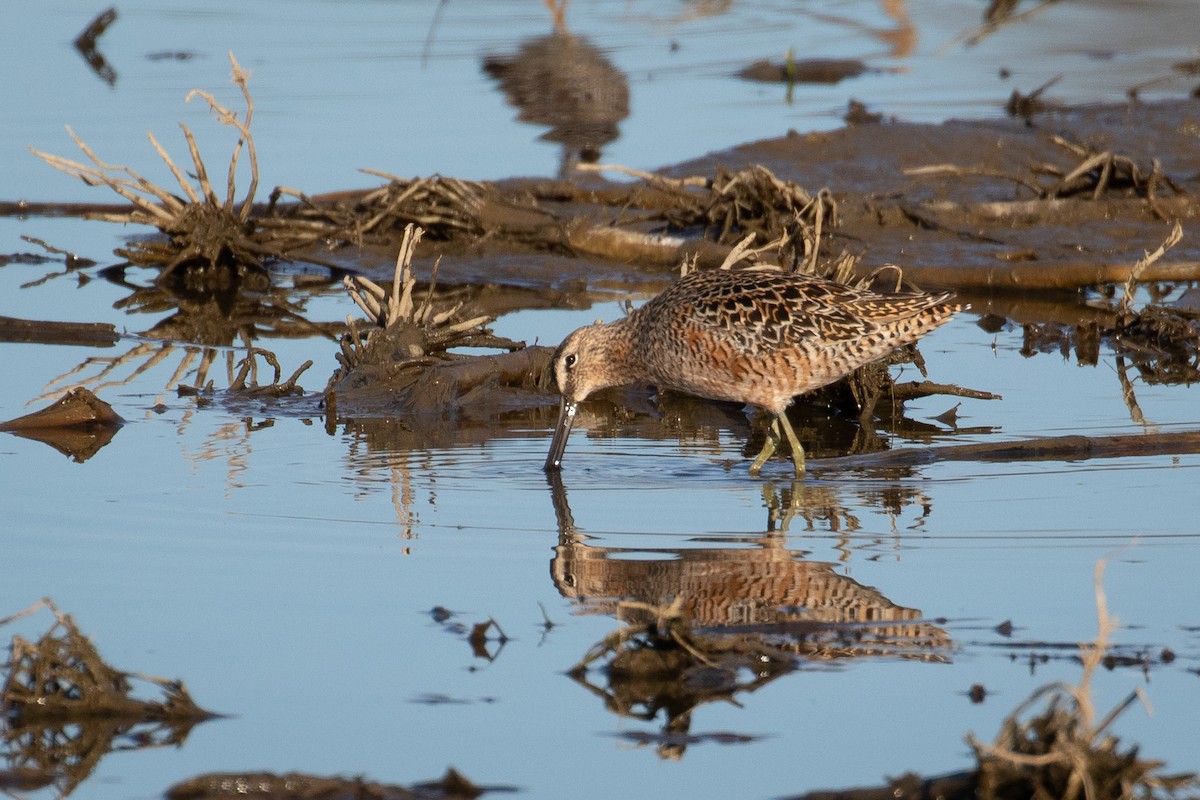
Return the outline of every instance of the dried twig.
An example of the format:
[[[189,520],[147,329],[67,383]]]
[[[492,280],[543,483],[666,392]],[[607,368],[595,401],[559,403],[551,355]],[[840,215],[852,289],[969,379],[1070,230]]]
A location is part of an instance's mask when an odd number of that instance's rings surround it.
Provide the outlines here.
[[[707,188],[711,183],[710,179],[698,176],[691,176],[683,178],[670,178],[653,173],[614,164],[594,164],[583,162],[575,165],[575,170],[590,172],[615,172],[640,179],[659,187],[678,189],[690,187]]]
[[[1136,747],[1121,751],[1116,737],[1106,732],[1118,716],[1143,694],[1139,688],[1115,706],[1097,723],[1092,694],[1092,679],[1098,667],[1102,664],[1119,623],[1109,612],[1102,582],[1106,562],[1102,559],[1096,564],[1094,580],[1098,627],[1094,640],[1080,645],[1083,670],[1078,684],[1056,682],[1040,687],[1006,717],[994,742],[987,744],[968,734],[967,740],[975,752],[979,771],[977,796],[986,798],[1022,795],[1068,798],[1094,798],[1173,795],[1177,792],[1195,792],[1200,785],[1194,774],[1167,776],[1160,774],[1161,762],[1140,759]],[[1040,712],[1028,717],[1026,713],[1040,705]]]
[[[1169,234],[1156,250],[1144,254],[1143,258],[1139,259],[1133,267],[1123,285],[1123,295],[1117,310],[1118,319],[1124,322],[1130,315],[1134,292],[1136,285],[1147,268],[1163,257],[1165,253],[1181,241],[1183,237],[1183,229],[1179,222],[1175,221]]]

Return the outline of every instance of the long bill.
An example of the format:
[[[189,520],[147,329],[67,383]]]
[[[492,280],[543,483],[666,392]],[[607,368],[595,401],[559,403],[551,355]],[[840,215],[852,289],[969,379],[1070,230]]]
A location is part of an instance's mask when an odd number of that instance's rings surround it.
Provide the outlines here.
[[[550,448],[544,467],[546,472],[556,472],[560,470],[563,457],[569,434],[574,422],[577,410],[577,402],[569,401],[564,395],[561,406]]]

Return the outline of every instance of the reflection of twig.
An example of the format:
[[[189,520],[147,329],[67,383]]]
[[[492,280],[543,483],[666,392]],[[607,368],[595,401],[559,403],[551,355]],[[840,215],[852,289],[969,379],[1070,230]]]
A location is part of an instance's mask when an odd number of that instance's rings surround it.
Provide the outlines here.
[[[76,270],[94,266],[98,262],[78,256],[74,253],[53,246],[41,239],[26,235],[20,235],[22,240],[40,246],[50,254],[62,256],[66,268],[63,272],[49,273],[41,278],[22,284],[20,289],[26,289],[39,286],[52,279],[70,274]]]
[[[175,389],[196,359],[198,353],[202,354],[191,385],[193,393],[205,385],[209,370],[219,351],[212,347],[199,348],[192,346],[180,348],[170,342],[156,343],[143,342],[138,344],[122,355],[89,357],[78,365],[48,382],[43,389],[43,394],[30,400],[28,404],[35,404],[78,388],[87,388],[96,393],[108,388],[127,385],[160,363],[178,349],[182,349],[182,357],[165,384],[166,389]],[[311,367],[313,362],[309,360],[302,364],[286,381],[280,382],[281,368],[274,354],[267,350],[247,345],[247,355],[238,365],[236,372],[229,363],[229,390],[247,395],[267,395],[280,397],[300,392],[297,381],[301,374]],[[274,370],[274,377],[270,384],[262,385],[257,384],[256,357],[262,357]],[[126,375],[109,379],[118,369],[136,363],[136,367]],[[100,366],[99,371],[84,377],[75,377],[92,366]]]
[[[431,51],[437,28],[448,0],[439,0],[438,4],[425,39],[421,56],[421,65],[423,69],[427,64],[429,55]]]
[[[125,385],[174,350],[174,345],[165,342],[157,346],[153,344],[142,342],[120,356],[99,356],[89,357],[72,369],[52,379],[44,388],[43,394],[30,400],[30,404],[42,402],[63,392],[83,387],[89,388],[95,393],[106,388]],[[147,363],[135,369],[133,373],[123,378],[105,381],[114,371],[147,355]],[[92,365],[102,365],[100,371],[88,377],[64,383]]]
[[[1121,388],[1123,401],[1130,413],[1132,421],[1138,424],[1145,424],[1145,418],[1136,398],[1132,383],[1127,374],[1127,367],[1123,356],[1118,353],[1115,357],[1116,369]]]
[[[109,7],[98,14],[76,38],[73,44],[96,74],[110,86],[114,86],[117,79],[117,73],[97,48],[97,40],[118,17],[116,7]]]
[[[391,468],[392,502],[398,523],[401,528],[399,535],[401,539],[408,540],[416,538],[415,527],[419,522],[419,515],[414,509],[414,496],[412,474],[411,470],[405,461]]]

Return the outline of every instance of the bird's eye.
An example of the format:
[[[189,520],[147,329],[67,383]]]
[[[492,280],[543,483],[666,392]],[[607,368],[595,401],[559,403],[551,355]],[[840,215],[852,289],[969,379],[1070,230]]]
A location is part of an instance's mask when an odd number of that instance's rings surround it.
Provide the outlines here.
[[[577,358],[576,354],[568,354],[564,357],[563,361],[565,368],[569,370],[573,368],[576,364]]]

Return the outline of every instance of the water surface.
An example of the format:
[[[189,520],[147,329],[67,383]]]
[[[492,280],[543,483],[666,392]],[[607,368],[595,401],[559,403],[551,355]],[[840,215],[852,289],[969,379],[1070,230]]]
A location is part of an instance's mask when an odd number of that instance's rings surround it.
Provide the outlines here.
[[[1096,686],[1102,709],[1142,686],[1156,713],[1130,708],[1115,730],[1176,770],[1197,768],[1193,728],[1200,701],[1195,579],[1200,553],[1193,503],[1198,455],[1017,463],[935,463],[900,473],[849,471],[819,474],[795,487],[782,460],[750,479],[739,415],[659,440],[580,422],[561,477],[574,525],[568,527],[540,468],[550,435],[544,420],[513,421],[487,437],[449,429],[434,445],[398,448],[350,426],[327,434],[322,420],[263,404],[201,406],[176,392],[187,345],[137,339],[170,312],[125,313],[129,287],[67,275],[24,287],[62,266],[9,264],[0,269],[0,315],[112,323],[134,335],[110,349],[0,344],[0,419],[48,402],[83,361],[150,348],[90,385],[129,422],[97,456],[79,465],[33,440],[0,437],[0,617],[51,595],[118,668],[184,679],[199,704],[230,716],[195,727],[183,747],[108,754],[73,797],[156,797],[169,785],[205,771],[291,770],[405,783],[437,777],[451,764],[479,783],[516,786],[528,798],[629,796],[770,797],[968,768],[967,731],[989,740],[1015,704],[1046,681],[1079,678],[1069,647],[1095,635],[1093,565],[1101,558],[1122,652],[1145,651],[1153,668],[1104,671]],[[185,92],[199,86],[229,98],[227,50],[251,70],[264,186],[280,183],[315,192],[371,184],[356,168],[476,178],[555,174],[562,149],[516,117],[480,62],[551,30],[542,4],[444,3],[438,20],[430,3],[267,3],[196,7],[184,3],[126,5],[100,45],[118,76],[108,87],[69,46],[92,12],[69,4],[13,9],[6,58],[27,77],[5,83],[0,155],[6,199],[96,201],[109,199],[50,170],[23,150],[71,151],[60,126],[68,122],[106,158],[156,171],[144,131],[171,142],[182,119],[220,154],[227,146]],[[1190,2],[1061,3],[968,46],[955,38],[979,24],[980,4],[929,0],[892,7],[873,3],[731,3],[708,15],[703,4],[572,3],[567,22],[629,76],[630,110],[603,159],[649,169],[752,139],[838,125],[849,97],[912,121],[995,114],[1014,87],[1027,91],[1062,73],[1053,94],[1071,102],[1110,101],[1194,54],[1197,7]],[[692,712],[690,734],[736,734],[733,744],[705,738],[668,753],[642,741],[668,722],[619,716],[565,673],[617,623],[561,579],[568,564],[609,576],[719,560],[792,563],[912,613],[948,637],[934,657],[817,658],[731,703],[706,703]],[[1094,367],[1054,354],[1024,355],[1018,326],[987,334],[966,312],[921,345],[932,379],[1003,394],[1003,401],[963,401],[956,430],[934,419],[955,402],[943,396],[909,404],[907,416],[928,426],[925,437],[890,439],[891,446],[1194,429],[1200,421],[1195,387],[1135,384],[1145,423],[1132,420],[1108,349]],[[780,58],[789,47],[806,56],[861,58],[878,70],[846,84],[802,88],[789,106],[782,86],[741,83],[730,74],[754,58]],[[70,218],[0,218],[0,252],[38,252],[26,234],[107,264],[130,230]],[[552,344],[577,325],[621,313],[616,302],[585,310],[516,312],[497,321],[498,334]],[[287,371],[314,357],[303,386],[317,392],[335,366],[330,341],[265,339]],[[354,309],[338,287],[318,287],[295,293],[312,319],[339,320]],[[464,628],[491,618],[509,638],[473,655]],[[236,350],[222,348],[209,377],[227,387]],[[786,499],[797,511],[784,532],[769,507]],[[973,683],[987,686],[987,702],[972,705],[965,694]],[[2,629],[37,636],[43,617]],[[454,612],[447,624],[428,613],[438,605]],[[1145,94],[1183,92],[1170,81]],[[131,270],[135,286],[154,277]]]

